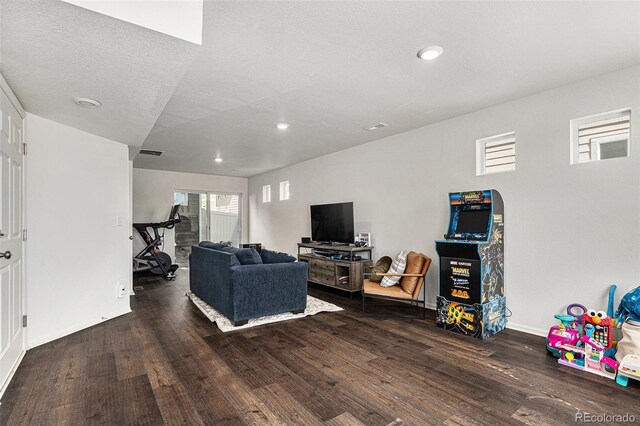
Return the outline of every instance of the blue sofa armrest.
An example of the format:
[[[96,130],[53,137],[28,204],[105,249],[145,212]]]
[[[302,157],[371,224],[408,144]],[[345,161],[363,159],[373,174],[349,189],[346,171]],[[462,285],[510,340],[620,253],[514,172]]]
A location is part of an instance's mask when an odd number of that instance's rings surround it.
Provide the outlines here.
[[[291,263],[244,265],[231,267],[231,281],[233,289],[233,321],[242,321],[246,319],[292,311],[304,310],[306,308],[307,292],[308,266],[306,262],[295,262]]]
[[[231,267],[238,264],[237,260],[234,254],[215,250],[197,246],[192,246],[192,251],[190,257],[190,290],[197,296],[226,316],[230,318],[233,314],[231,276]]]

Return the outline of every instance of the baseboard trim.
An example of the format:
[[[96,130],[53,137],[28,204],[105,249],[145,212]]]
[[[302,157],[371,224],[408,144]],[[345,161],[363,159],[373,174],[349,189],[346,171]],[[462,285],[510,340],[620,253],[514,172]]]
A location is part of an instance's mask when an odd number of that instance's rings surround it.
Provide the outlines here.
[[[74,333],[120,316],[130,313],[132,311],[128,306],[125,310],[116,312],[102,316],[98,319],[88,321],[80,324],[49,335],[42,338],[27,342],[27,349],[32,349],[36,347],[50,342]]]
[[[11,381],[17,370],[23,359],[25,354],[26,354],[26,350],[22,350],[20,355],[13,367],[9,375],[6,380],[2,385],[0,389],[0,400],[8,387],[11,382]]]
[[[546,337],[549,330],[545,330],[516,323],[508,322],[507,323],[507,328],[513,330],[522,332],[538,336]]]

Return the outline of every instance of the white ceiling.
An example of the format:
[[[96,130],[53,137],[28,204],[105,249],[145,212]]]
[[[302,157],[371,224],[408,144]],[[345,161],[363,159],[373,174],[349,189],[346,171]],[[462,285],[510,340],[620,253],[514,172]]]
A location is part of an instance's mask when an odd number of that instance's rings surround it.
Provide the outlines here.
[[[328,2],[215,2],[205,2],[203,45],[142,147],[166,152],[160,157],[136,156],[135,167],[217,174],[250,176],[408,130],[564,84],[640,63],[640,3],[598,2]],[[415,55],[420,48],[435,44],[445,48],[444,56],[433,62],[420,61]],[[362,129],[382,121],[391,126],[371,133]],[[278,131],[274,125],[281,120],[292,124],[286,132]],[[211,160],[219,153],[225,161],[218,165]]]
[[[176,38],[60,1],[46,0],[0,0],[0,70],[20,101],[28,112],[133,146],[140,146],[158,118],[199,46]],[[71,100],[75,97],[94,98],[103,103],[102,107],[92,110],[79,107]]]
[[[146,136],[143,148],[165,151],[161,157],[136,156],[135,167],[224,175],[250,176],[548,89],[640,63],[640,2],[327,2],[204,1],[203,43],[188,66],[193,51],[180,51],[183,42],[104,17],[67,9],[74,6],[57,2],[38,3],[2,0],[3,7],[0,68],[28,111],[134,145]],[[108,101],[98,110],[81,110],[68,102],[71,96],[97,97]],[[419,48],[437,43],[446,51],[437,61],[425,62],[415,58]],[[382,121],[391,126],[371,133],[362,129]],[[292,124],[288,131],[278,131],[274,125],[281,120]],[[212,160],[217,154],[225,159],[220,165]]]

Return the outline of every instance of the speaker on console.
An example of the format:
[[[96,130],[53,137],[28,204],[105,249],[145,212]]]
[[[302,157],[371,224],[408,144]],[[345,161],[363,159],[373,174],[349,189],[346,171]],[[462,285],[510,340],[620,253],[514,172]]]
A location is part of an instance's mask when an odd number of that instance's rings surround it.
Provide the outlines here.
[[[311,242],[311,238],[309,237],[301,237],[301,243],[309,243]]]

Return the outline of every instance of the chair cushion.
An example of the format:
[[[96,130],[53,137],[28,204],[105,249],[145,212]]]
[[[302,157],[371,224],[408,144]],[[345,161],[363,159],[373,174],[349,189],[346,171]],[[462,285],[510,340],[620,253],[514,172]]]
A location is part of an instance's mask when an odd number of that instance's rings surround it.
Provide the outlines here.
[[[421,255],[412,251],[407,254],[407,262],[406,266],[405,273],[410,274],[418,274],[422,273],[423,265],[424,267],[425,258]],[[405,292],[412,295],[421,278],[419,277],[401,277],[400,282],[400,286]]]
[[[398,298],[412,300],[412,295],[408,294],[399,286],[383,287],[379,284],[367,279],[363,283],[363,289],[365,294],[372,295],[376,295],[388,297]]]
[[[406,266],[406,258],[408,253],[407,250],[403,250],[396,256],[391,265],[389,269],[388,273],[399,274],[404,273]],[[384,276],[380,284],[383,287],[390,287],[395,285],[399,283],[401,277],[397,276]]]
[[[388,272],[390,267],[392,263],[392,259],[388,256],[384,256],[380,258],[372,268],[372,274],[369,279],[373,282],[380,283],[383,277],[375,274],[380,273],[384,273]]]
[[[251,248],[242,249],[233,247],[224,247],[219,250],[226,252],[235,254],[236,257],[241,265],[245,265],[262,264],[262,258],[255,249]]]
[[[272,250],[262,249],[260,256],[262,260],[262,263],[266,264],[283,263],[295,262],[296,258],[286,253],[273,251]]]

